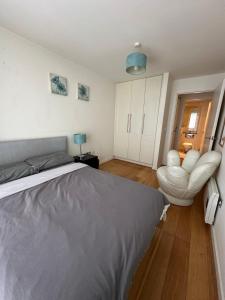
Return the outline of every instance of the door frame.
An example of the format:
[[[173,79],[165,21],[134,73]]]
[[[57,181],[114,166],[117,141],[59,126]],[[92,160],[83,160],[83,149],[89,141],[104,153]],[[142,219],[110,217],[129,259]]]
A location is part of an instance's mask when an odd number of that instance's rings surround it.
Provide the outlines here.
[[[218,126],[219,118],[220,114],[223,104],[223,102],[225,94],[225,78],[221,83],[221,88],[220,92],[219,99],[218,103],[220,107],[219,112],[217,108],[215,116],[216,121],[216,125],[214,121],[214,123],[212,129],[211,135],[212,139],[210,141],[210,148],[208,149],[212,150],[213,148],[214,143],[215,143],[217,138],[216,134],[216,130]]]
[[[173,118],[174,120],[172,130],[170,134],[169,149],[170,150],[172,149],[174,141],[174,133],[176,126],[177,120],[178,120],[177,116],[179,101],[182,101],[179,98],[180,95],[196,94],[205,93],[211,93],[215,91],[215,89],[210,89],[206,90],[197,90],[179,91],[176,92],[176,106],[173,113]]]
[[[178,150],[180,142],[180,132],[181,126],[184,116],[185,106],[187,102],[188,104],[188,100],[184,99],[178,99],[177,104],[176,117],[174,123],[174,130],[173,139],[171,144],[173,149]],[[212,102],[214,100],[207,97],[205,98],[207,99],[201,99],[198,101],[202,103],[204,100],[206,104],[207,102],[207,110],[206,117],[204,125],[204,135],[202,135],[200,139],[201,139],[200,148],[200,153],[202,153],[203,143],[202,141],[204,140],[206,132],[205,132],[208,122],[208,117],[210,113],[210,109],[211,105],[210,105]],[[199,113],[199,120],[201,120],[201,113]],[[182,107],[180,110],[180,105],[182,105]],[[180,102],[183,101],[183,103]],[[196,103],[198,103],[197,100]],[[179,97],[181,94],[178,96]]]

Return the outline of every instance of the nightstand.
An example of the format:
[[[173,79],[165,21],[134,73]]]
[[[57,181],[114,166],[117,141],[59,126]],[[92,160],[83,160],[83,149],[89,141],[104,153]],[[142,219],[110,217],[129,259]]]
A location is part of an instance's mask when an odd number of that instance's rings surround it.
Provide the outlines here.
[[[98,169],[99,167],[99,161],[98,156],[87,153],[88,154],[84,154],[82,157],[78,156],[74,156],[74,162],[78,162],[86,164],[94,168]]]

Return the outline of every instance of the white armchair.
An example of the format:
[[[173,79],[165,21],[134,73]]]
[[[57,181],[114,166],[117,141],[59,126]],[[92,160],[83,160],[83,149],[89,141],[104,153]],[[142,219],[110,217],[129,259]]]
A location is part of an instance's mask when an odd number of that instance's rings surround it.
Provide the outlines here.
[[[191,150],[187,153],[181,167],[180,164],[180,159],[179,154],[176,150],[172,150],[168,152],[167,161],[167,166],[160,167],[157,171],[157,176],[160,186],[159,190],[164,194],[171,203],[178,205],[184,206],[188,206],[192,204],[194,196],[201,190],[204,185],[213,174],[219,165],[221,160],[221,153],[215,151],[211,151],[206,153],[200,157],[199,152],[195,150]]]

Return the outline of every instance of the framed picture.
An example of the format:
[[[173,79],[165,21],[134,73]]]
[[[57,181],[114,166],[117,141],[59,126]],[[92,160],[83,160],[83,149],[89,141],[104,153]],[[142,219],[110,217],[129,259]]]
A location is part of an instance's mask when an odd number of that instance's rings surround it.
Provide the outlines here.
[[[88,86],[84,85],[85,84],[78,83],[78,99],[80,100],[89,101],[90,90]]]
[[[67,83],[67,79],[66,78],[59,75],[50,73],[50,77],[51,91],[54,95],[55,94],[66,96],[68,95]]]
[[[219,143],[220,146],[223,147],[225,143],[225,120],[224,118],[223,126],[222,126],[220,138]]]

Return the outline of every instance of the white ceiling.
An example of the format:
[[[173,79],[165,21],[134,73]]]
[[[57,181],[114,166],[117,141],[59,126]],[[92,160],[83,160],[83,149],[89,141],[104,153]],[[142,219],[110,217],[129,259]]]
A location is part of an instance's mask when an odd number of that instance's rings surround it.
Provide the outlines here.
[[[219,0],[83,0],[0,0],[0,25],[9,29],[62,55],[103,75],[116,81],[127,80],[134,77],[125,73],[125,59],[127,54],[133,50],[132,46],[135,41],[140,41],[143,45],[143,50],[150,59],[150,67],[145,75],[156,74],[166,71],[170,71],[175,78],[179,78],[225,71],[225,0]]]

